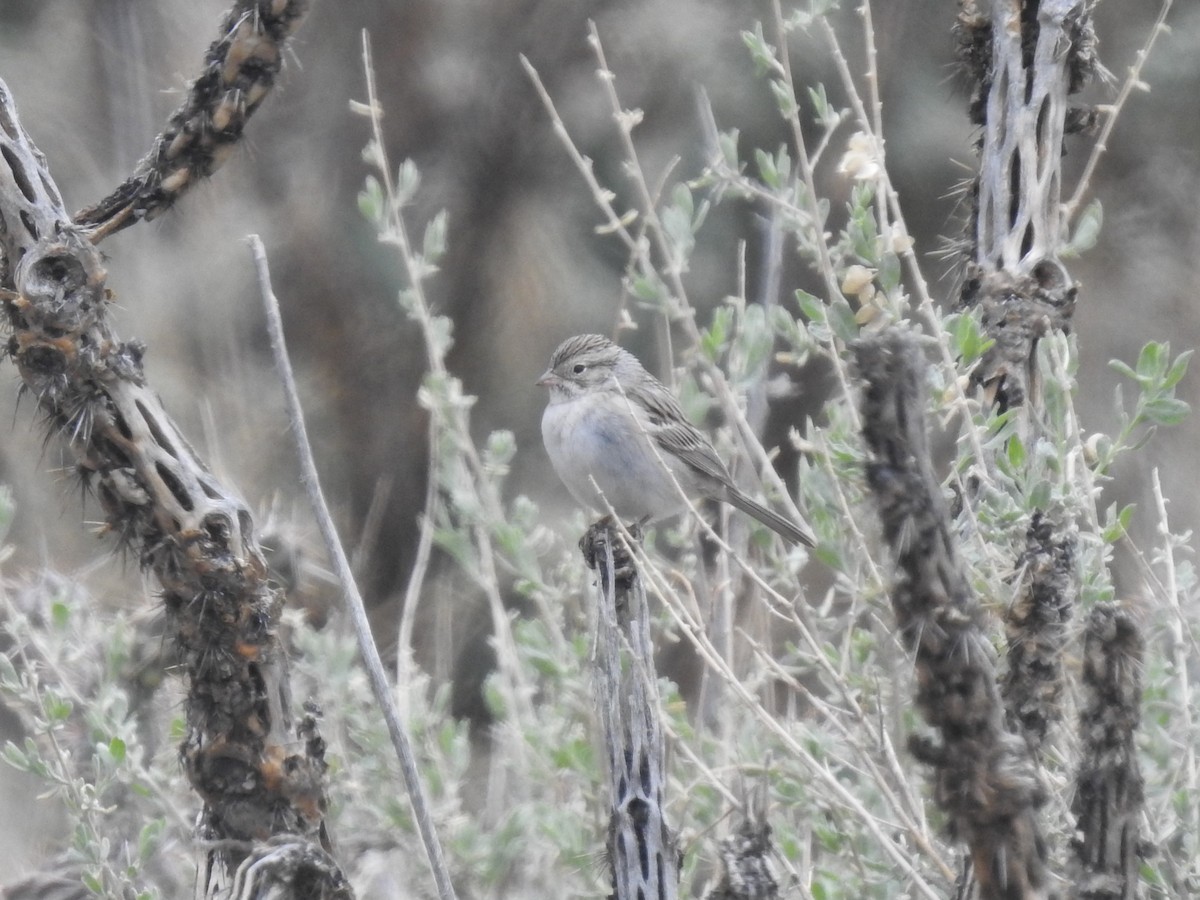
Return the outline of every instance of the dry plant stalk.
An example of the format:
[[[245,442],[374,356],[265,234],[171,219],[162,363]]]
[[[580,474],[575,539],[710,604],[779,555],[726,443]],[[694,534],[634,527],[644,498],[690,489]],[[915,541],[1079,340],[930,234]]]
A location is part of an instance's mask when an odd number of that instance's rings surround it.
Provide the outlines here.
[[[658,720],[659,704],[646,592],[622,531],[608,519],[591,526],[580,543],[586,563],[597,572],[597,635],[593,682],[610,779],[611,809],[606,850],[616,900],[674,900],[678,895],[679,851],[663,810],[666,779],[663,733]]]
[[[313,897],[348,898],[351,890],[326,850],[324,745],[311,714],[293,727],[285,656],[277,635],[278,595],[268,584],[267,570],[245,502],[210,474],[163,408],[142,374],[143,345],[119,340],[109,321],[106,274],[91,234],[71,223],[44,159],[20,125],[8,88],[0,81],[0,262],[0,294],[11,335],[5,348],[54,433],[65,439],[76,459],[78,475],[100,500],[109,530],[157,578],[187,684],[187,732],[180,755],[191,784],[204,803],[200,834],[216,846],[209,858],[208,887],[213,890],[221,870],[246,864],[237,877],[259,879],[269,872],[277,884],[288,879],[279,850],[291,843],[309,873],[324,872],[307,883]],[[228,21],[257,16],[241,2]],[[271,864],[265,860],[261,844],[272,841]]]
[[[1144,643],[1140,631],[1130,614],[1110,603],[1094,607],[1088,619],[1084,640],[1082,679],[1084,691],[1080,720],[1082,759],[1077,777],[1073,811],[1077,817],[1076,839],[1072,843],[1075,856],[1074,897],[1084,900],[1134,900],[1138,895],[1140,859],[1143,852],[1140,830],[1144,784],[1137,759],[1135,737],[1140,719]]]
[[[948,511],[932,469],[925,427],[924,361],[913,338],[895,329],[854,344],[855,358],[864,384],[861,405],[865,441],[872,458],[867,467],[867,481],[877,501],[885,537],[896,559],[897,571],[891,598],[902,640],[915,653],[916,703],[926,721],[937,731],[940,739],[914,738],[909,745],[914,755],[934,768],[935,799],[948,816],[951,835],[967,844],[983,900],[1041,900],[1051,897],[1043,838],[1037,812],[1046,797],[1026,741],[1007,730],[998,688],[994,654],[982,625],[982,613],[970,587],[951,532]]]

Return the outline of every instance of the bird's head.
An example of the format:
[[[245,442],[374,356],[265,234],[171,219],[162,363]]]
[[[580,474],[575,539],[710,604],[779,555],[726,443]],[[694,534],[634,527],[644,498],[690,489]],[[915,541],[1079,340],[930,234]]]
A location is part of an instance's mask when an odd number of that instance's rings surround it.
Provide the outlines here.
[[[632,355],[601,335],[587,334],[568,338],[552,354],[549,368],[542,375],[536,384],[550,388],[552,401],[563,401],[609,386],[615,391],[618,384],[641,371],[641,365]]]

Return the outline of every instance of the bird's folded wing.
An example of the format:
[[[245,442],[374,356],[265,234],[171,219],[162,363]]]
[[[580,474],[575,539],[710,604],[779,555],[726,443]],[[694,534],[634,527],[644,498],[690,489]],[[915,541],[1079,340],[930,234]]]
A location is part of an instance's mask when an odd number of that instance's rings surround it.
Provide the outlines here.
[[[698,471],[728,486],[732,483],[729,473],[710,442],[699,429],[688,422],[674,396],[664,389],[653,391],[636,387],[628,392],[628,398],[635,409],[643,413],[639,418],[648,435],[655,439],[666,458],[676,457]]]

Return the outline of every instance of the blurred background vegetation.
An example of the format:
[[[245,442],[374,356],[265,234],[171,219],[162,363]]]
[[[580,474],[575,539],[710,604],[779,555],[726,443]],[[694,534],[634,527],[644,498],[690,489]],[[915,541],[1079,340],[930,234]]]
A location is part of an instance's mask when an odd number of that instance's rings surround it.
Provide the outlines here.
[[[301,496],[244,236],[256,231],[267,245],[322,477],[382,635],[393,634],[424,497],[427,427],[415,395],[426,361],[417,330],[396,302],[402,274],[357,209],[368,126],[348,105],[364,98],[360,32],[371,32],[391,159],[415,159],[423,178],[414,221],[448,210],[448,255],[426,288],[436,309],[457,323],[449,366],[478,400],[471,417],[479,439],[498,427],[513,430],[519,448],[507,489],[528,494],[547,511],[569,511],[569,498],[549,472],[537,428],[545,396],[533,383],[559,339],[585,330],[612,333],[621,307],[625,253],[613,239],[595,234],[599,218],[517,60],[523,52],[539,71],[582,152],[594,159],[603,183],[622,190],[621,156],[586,41],[588,18],[595,21],[625,105],[645,111],[635,137],[648,175],[698,176],[705,162],[698,94],[706,92],[720,129],[739,128],[745,147],[775,147],[789,138],[739,35],[767,10],[739,0],[622,0],[611,2],[316,1],[297,38],[279,90],[251,122],[247,143],[219,173],[158,221],[128,229],[105,244],[120,334],[147,342],[147,377],[217,474],[238,486],[280,545],[312,546],[317,538]],[[1197,344],[1197,263],[1200,253],[1200,119],[1193,113],[1200,84],[1200,6],[1180,3],[1143,76],[1150,90],[1136,93],[1115,130],[1092,191],[1104,204],[1104,229],[1095,248],[1068,266],[1082,286],[1075,322],[1081,350],[1078,406],[1087,432],[1114,426],[1112,357],[1131,361],[1149,340],[1170,340],[1175,353]],[[227,5],[219,0],[147,3],[130,0],[0,0],[0,72],[17,100],[23,123],[45,154],[70,210],[94,203],[128,175],[191,79]],[[955,188],[974,168],[973,135],[953,65],[953,3],[883,0],[874,9],[889,165],[936,296],[948,307],[956,298],[955,266],[937,252],[960,232]],[[18,376],[8,371],[12,426],[0,444],[0,483],[11,485],[17,509],[6,575],[30,578],[45,567],[87,579],[95,596],[130,611],[153,607],[153,588],[80,523],[99,516],[81,494],[62,449],[35,429],[33,403],[16,404]],[[1194,417],[1121,461],[1110,501],[1140,504],[1132,534],[1151,537],[1150,470],[1158,465],[1177,531],[1200,521],[1200,482],[1192,467],[1200,426]],[[700,314],[735,290],[737,240],[763,231],[745,204],[719,206],[702,232],[687,282]],[[1158,4],[1108,0],[1096,14],[1101,60],[1120,80],[1145,40]],[[819,368],[801,373],[802,394],[774,407],[776,443],[785,425],[817,410],[830,385]],[[437,604],[465,632],[487,627],[484,606],[466,594],[445,593]],[[792,52],[798,84],[834,81],[828,56],[798,41]],[[18,834],[0,833],[0,858],[34,859],[36,833],[20,826]],[[650,330],[623,339],[660,373],[665,362]],[[849,8],[833,16],[849,47],[859,43],[857,14]],[[791,263],[782,278],[781,303],[810,276]],[[1141,576],[1131,566],[1117,574],[1122,597],[1138,597]],[[832,179],[818,187],[837,210],[851,185]],[[1086,99],[1108,103],[1116,84],[1096,84]],[[310,598],[317,616],[326,600],[318,579]],[[1186,400],[1197,392],[1194,369],[1178,392]],[[761,247],[746,250],[752,284]],[[1084,141],[1079,141],[1067,173],[1082,165]]]

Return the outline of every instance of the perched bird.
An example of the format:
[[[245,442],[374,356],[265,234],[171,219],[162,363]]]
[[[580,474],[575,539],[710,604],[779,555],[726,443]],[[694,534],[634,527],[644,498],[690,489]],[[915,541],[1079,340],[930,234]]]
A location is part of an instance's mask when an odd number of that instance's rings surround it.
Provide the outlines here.
[[[576,500],[586,507],[605,510],[597,488],[622,520],[644,523],[679,513],[686,505],[678,489],[688,496],[710,498],[732,504],[791,542],[813,546],[816,541],[805,526],[791,521],[746,496],[735,485],[727,469],[704,434],[686,419],[675,397],[629,353],[601,335],[587,334],[566,339],[553,353],[549,367],[536,384],[549,388],[549,401],[542,419],[543,440],[553,467]]]

